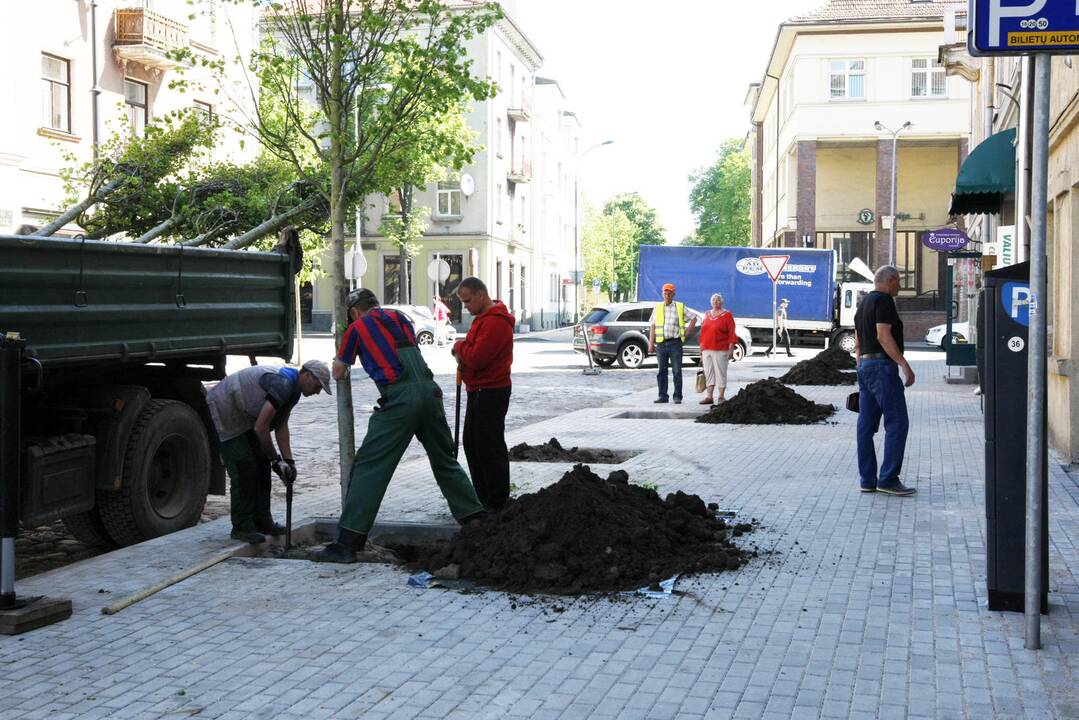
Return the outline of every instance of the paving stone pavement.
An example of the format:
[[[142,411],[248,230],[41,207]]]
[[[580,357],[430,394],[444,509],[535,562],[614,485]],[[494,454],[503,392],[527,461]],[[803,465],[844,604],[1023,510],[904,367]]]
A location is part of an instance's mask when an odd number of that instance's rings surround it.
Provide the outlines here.
[[[99,614],[100,607],[227,547],[225,519],[41,575],[19,584],[21,593],[69,596],[76,607],[71,620],[26,635],[0,638],[0,717],[5,718],[432,718],[624,718],[690,720],[729,718],[1079,718],[1079,487],[1054,461],[1050,468],[1050,613],[1043,621],[1043,651],[1023,650],[1023,617],[986,610],[981,414],[970,386],[946,386],[940,354],[912,353],[920,381],[909,392],[912,429],[904,480],[920,490],[913,499],[859,494],[854,466],[854,415],[841,409],[831,423],[812,426],[743,427],[614,417],[635,410],[653,410],[653,390],[634,392],[604,405],[515,429],[509,440],[537,442],[556,436],[566,444],[648,450],[622,464],[634,482],[655,482],[663,493],[682,488],[762,523],[762,529],[747,538],[762,554],[738,572],[683,579],[671,599],[619,601],[588,597],[539,603],[497,592],[470,594],[408,588],[403,573],[385,565],[326,567],[302,561],[231,559],[110,617]],[[449,519],[422,458],[404,463],[391,485],[381,518]],[[514,480],[525,492],[557,479],[567,465],[514,463]],[[333,485],[303,496],[297,515],[334,514],[338,506]],[[777,372],[778,366],[751,362],[732,367],[732,388]],[[802,395],[841,406],[848,388],[800,388]],[[687,405],[662,408],[689,416],[695,409]]]

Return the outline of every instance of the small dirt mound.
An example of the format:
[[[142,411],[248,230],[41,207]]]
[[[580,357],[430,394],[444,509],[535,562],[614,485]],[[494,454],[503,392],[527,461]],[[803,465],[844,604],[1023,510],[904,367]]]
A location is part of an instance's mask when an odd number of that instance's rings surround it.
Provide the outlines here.
[[[605,480],[583,465],[577,465],[554,484],[533,494],[524,494],[499,514],[466,525],[445,546],[431,548],[415,565],[435,574],[451,574],[508,591],[568,594],[630,590],[655,584],[676,574],[738,569],[749,554],[732,544],[729,538],[753,529],[748,523],[732,527],[714,515],[699,496],[677,492],[662,499],[654,491],[628,483],[628,474],[618,470]]]
[[[556,438],[551,438],[548,442],[540,445],[530,445],[526,443],[520,443],[510,449],[510,459],[515,461],[532,462],[576,462],[594,464],[619,464],[623,459],[613,451],[602,449],[592,449],[573,447],[566,449],[560,444]]]
[[[695,420],[699,423],[765,424],[810,424],[822,421],[834,414],[835,406],[828,404],[818,404],[800,395],[773,378],[769,378],[748,385],[727,402],[715,407]]]
[[[790,385],[853,385],[858,381],[855,373],[837,370],[826,362],[821,360],[819,355],[813,358],[799,362],[780,378],[780,382]]]
[[[856,362],[854,357],[849,353],[843,350],[837,345],[832,346],[814,356],[813,360],[817,360],[822,362],[837,370],[852,370],[856,369]]]

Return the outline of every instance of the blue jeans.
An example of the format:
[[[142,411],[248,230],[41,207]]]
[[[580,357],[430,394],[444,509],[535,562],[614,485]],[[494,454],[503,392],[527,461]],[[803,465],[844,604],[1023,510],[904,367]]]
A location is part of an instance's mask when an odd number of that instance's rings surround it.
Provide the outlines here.
[[[659,399],[668,400],[668,379],[667,374],[669,365],[673,375],[674,385],[674,400],[682,400],[682,369],[683,347],[680,340],[673,339],[656,343],[656,353],[659,367],[657,376],[658,384]]]
[[[857,423],[857,455],[860,479],[863,489],[893,483],[899,479],[909,426],[903,383],[900,378],[898,366],[890,360],[878,359],[864,359],[859,362],[857,373],[859,389],[859,413]],[[879,474],[874,444],[874,436],[879,428],[883,416],[885,433],[883,460]]]

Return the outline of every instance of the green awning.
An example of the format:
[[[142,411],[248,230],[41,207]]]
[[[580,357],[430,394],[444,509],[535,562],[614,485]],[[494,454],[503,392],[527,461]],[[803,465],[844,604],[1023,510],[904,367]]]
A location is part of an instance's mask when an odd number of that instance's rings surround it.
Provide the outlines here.
[[[1014,128],[994,134],[978,145],[964,161],[958,174],[949,213],[953,215],[968,214],[1000,213],[1004,196],[1014,191],[1016,156],[1015,148],[1016,132]]]

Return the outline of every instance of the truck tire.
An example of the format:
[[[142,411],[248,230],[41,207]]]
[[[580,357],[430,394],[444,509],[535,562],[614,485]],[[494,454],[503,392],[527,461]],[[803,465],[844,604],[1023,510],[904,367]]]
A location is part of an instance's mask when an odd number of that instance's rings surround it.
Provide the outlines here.
[[[844,331],[835,335],[833,339],[833,344],[837,346],[847,353],[853,354],[855,351],[855,337],[853,331]]]
[[[167,400],[153,400],[146,405],[130,435],[124,458],[121,490],[98,492],[100,515],[106,530],[116,545],[127,546],[193,526],[199,522],[208,491],[211,467],[209,443],[204,426],[193,409],[182,402]]]
[[[63,523],[68,532],[77,540],[88,545],[100,547],[116,547],[114,543],[106,530],[96,506],[89,511],[63,517]]]

